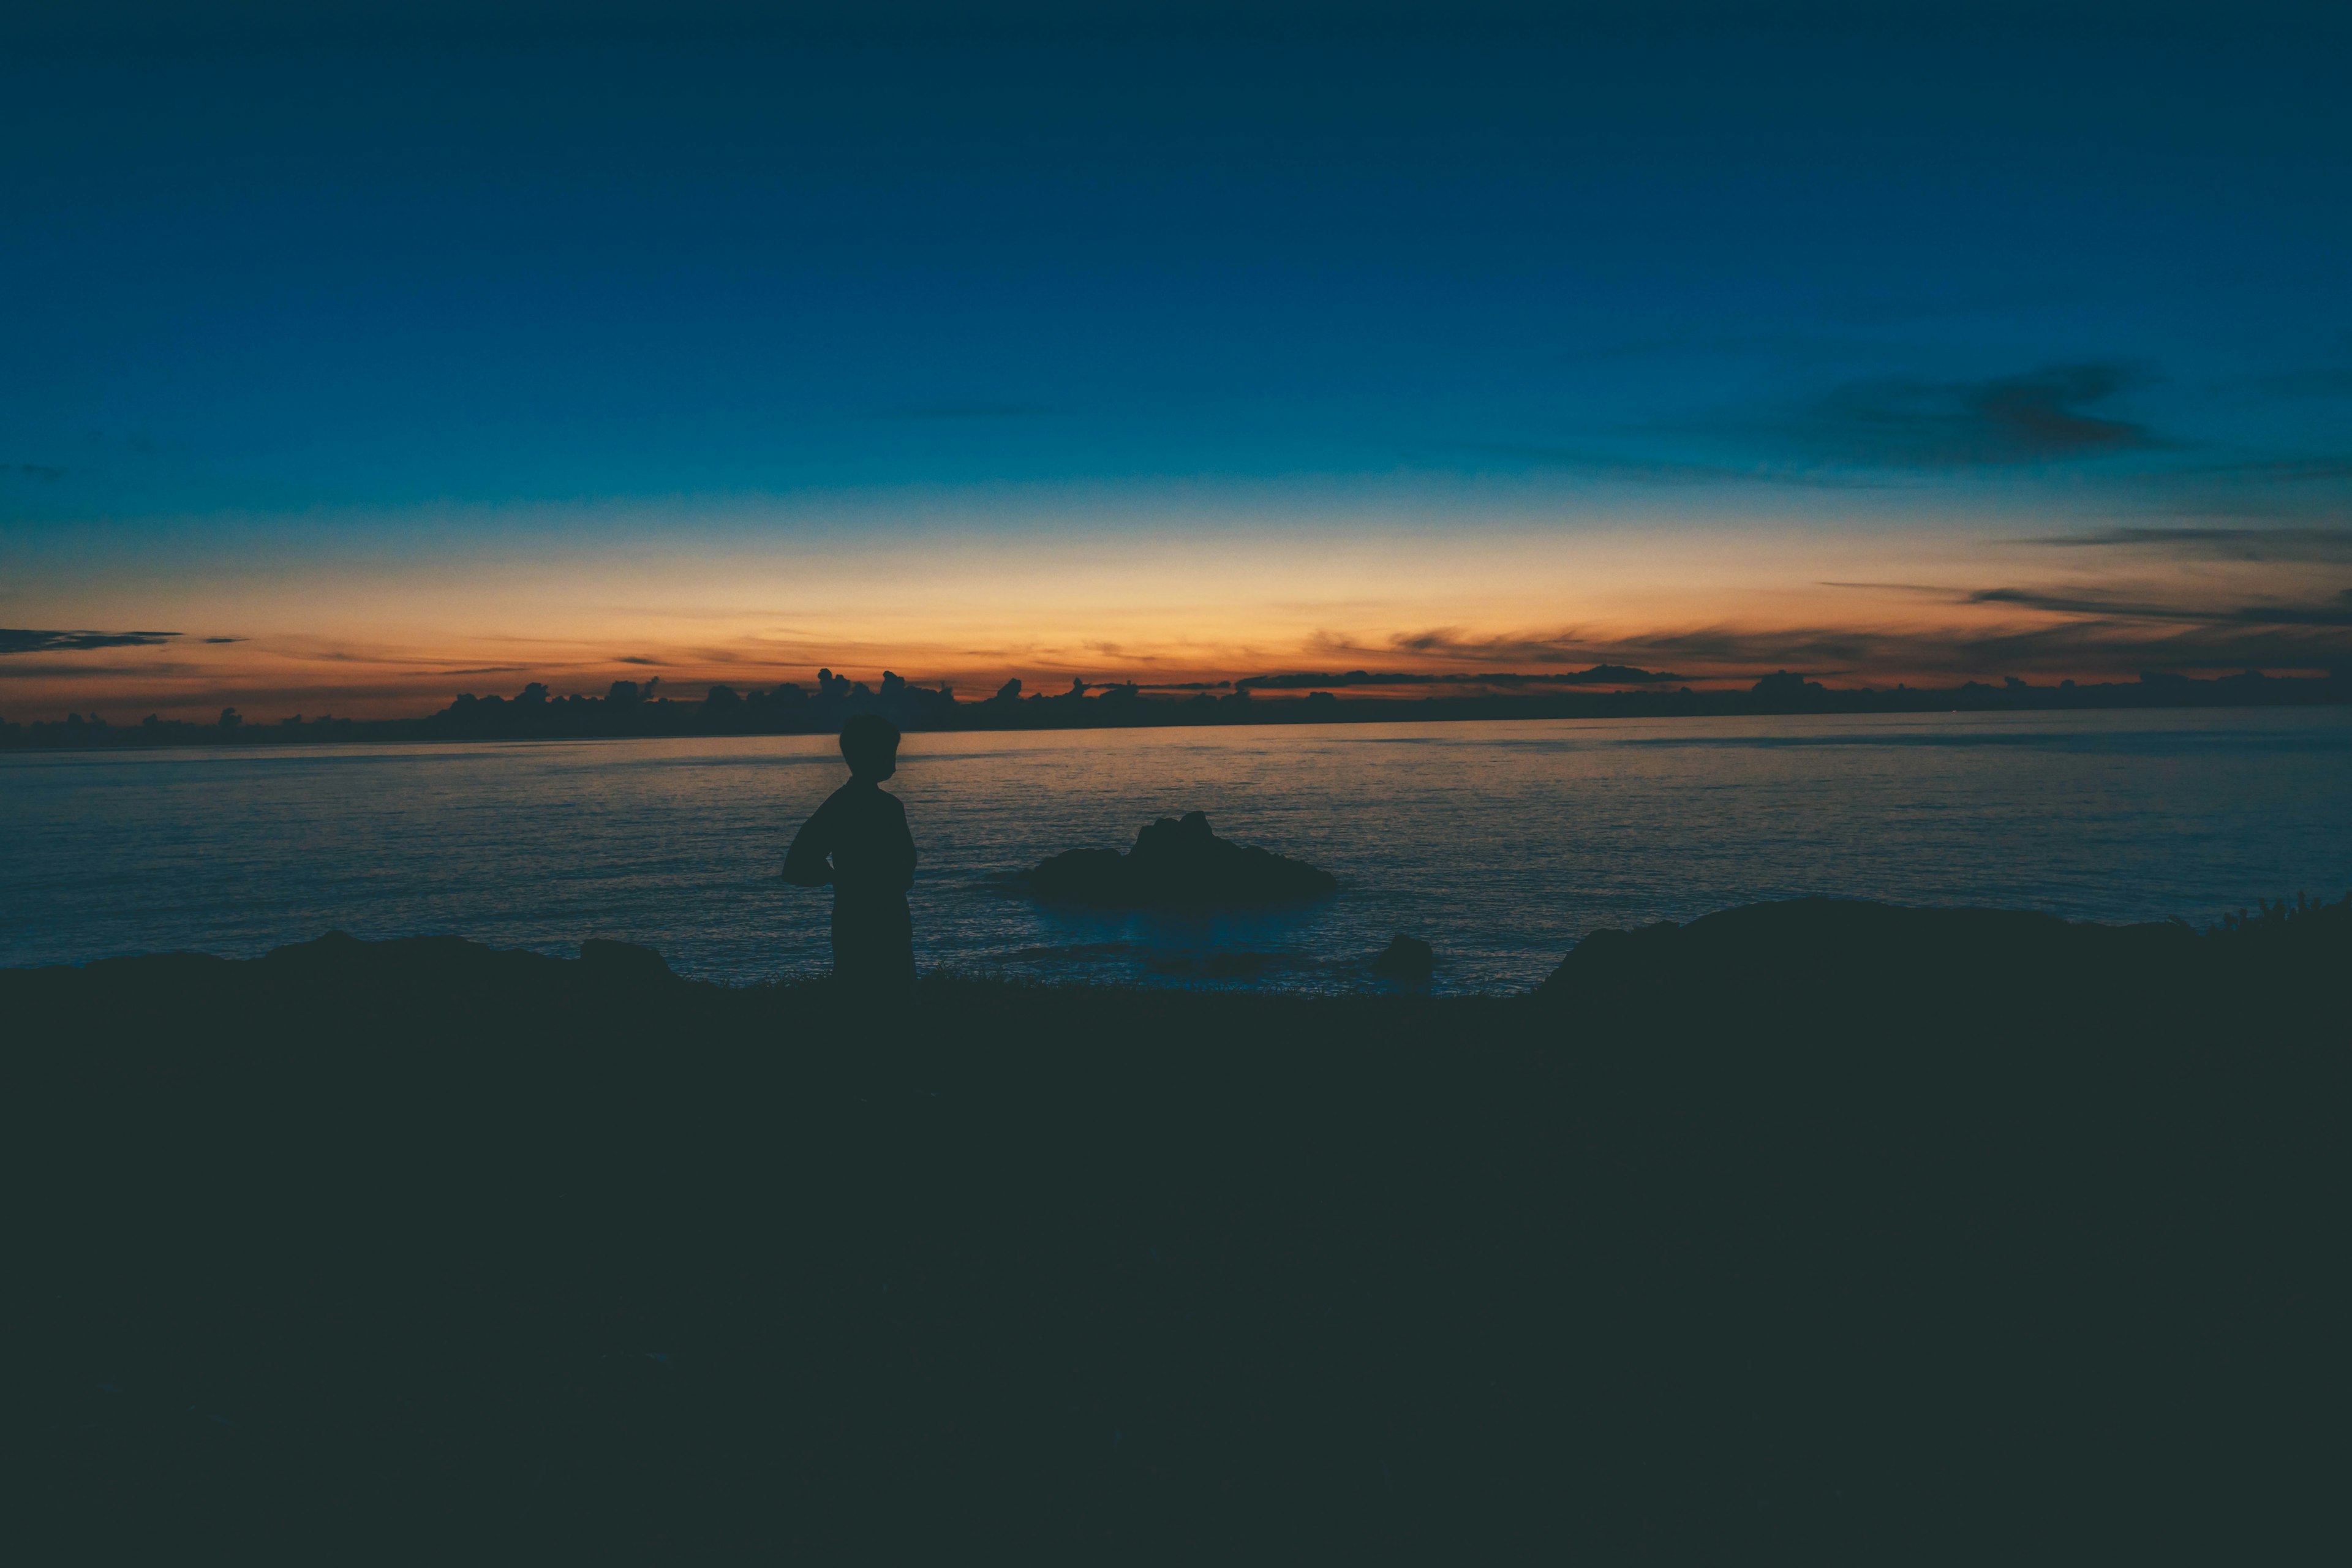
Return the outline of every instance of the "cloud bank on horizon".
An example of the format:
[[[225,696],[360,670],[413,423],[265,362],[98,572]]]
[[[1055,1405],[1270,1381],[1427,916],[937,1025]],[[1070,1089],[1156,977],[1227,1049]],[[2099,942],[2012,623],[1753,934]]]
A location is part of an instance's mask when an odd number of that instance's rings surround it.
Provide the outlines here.
[[[2352,24],[2331,7],[1668,8],[1641,22],[1570,7],[807,7],[252,5],[32,7],[0,26],[0,710],[409,711],[507,676],[583,689],[648,668],[673,684],[798,679],[820,664],[988,689],[1006,677],[1182,682],[1364,665],[1431,672],[1630,665],[1728,679],[1786,666],[1846,683],[2352,665],[2352,212],[2338,164],[2352,138]]]

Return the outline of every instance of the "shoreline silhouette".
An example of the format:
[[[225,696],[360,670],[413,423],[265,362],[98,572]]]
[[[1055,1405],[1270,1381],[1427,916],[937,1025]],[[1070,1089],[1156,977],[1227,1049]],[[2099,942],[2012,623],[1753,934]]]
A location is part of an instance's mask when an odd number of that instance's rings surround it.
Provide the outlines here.
[[[0,749],[443,742],[835,733],[850,716],[877,714],[908,731],[1058,730],[1570,718],[1679,718],[1942,712],[2028,712],[2328,706],[2352,704],[2352,671],[2275,678],[2257,670],[2203,679],[2158,670],[2132,682],[2033,685],[2011,677],[1999,686],[1970,680],[1951,688],[1835,688],[1787,670],[1763,676],[1744,689],[1657,686],[1575,689],[1649,672],[1601,667],[1575,674],[1431,676],[1360,671],[1247,678],[1183,693],[1075,679],[1067,692],[1023,694],[1016,679],[985,700],[959,700],[950,687],[921,687],[886,671],[878,689],[822,669],[813,689],[793,681],[745,693],[719,684],[694,700],[661,694],[657,682],[613,681],[604,695],[558,695],[532,681],[515,697],[463,695],[423,718],[367,720],[298,715],[264,721],[227,709],[208,724],[151,716],[121,725],[75,711],[58,721],[0,721]],[[1365,686],[1427,689],[1422,696],[1338,696]],[[1486,689],[1477,695],[1438,694],[1458,685]],[[1256,691],[1304,691],[1297,697],[1258,697]]]

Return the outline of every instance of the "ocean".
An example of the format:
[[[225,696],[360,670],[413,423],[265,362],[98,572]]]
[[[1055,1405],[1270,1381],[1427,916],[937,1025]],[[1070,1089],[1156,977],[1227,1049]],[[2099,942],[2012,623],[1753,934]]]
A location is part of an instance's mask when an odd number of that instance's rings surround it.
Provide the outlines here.
[[[2260,899],[2352,889],[2352,710],[2264,710],[1292,726],[908,735],[896,780],[921,856],[913,903],[919,963],[1018,978],[1339,991],[1378,986],[1365,963],[1400,931],[1433,945],[1439,991],[1507,992],[1533,985],[1586,932],[1806,894],[2039,910],[2094,921],[2212,920]],[[777,874],[791,831],[845,775],[829,737],[0,753],[0,965],[39,965],[181,948],[247,957],[337,928],[368,939],[436,932],[566,954],[592,935],[647,943],[690,976],[742,984],[824,969],[829,894],[787,887]],[[1338,876],[1338,896],[1306,908],[1203,917],[1041,906],[1022,892],[1017,873],[1071,847],[1127,847],[1145,822],[1198,808],[1222,836],[1307,860]]]

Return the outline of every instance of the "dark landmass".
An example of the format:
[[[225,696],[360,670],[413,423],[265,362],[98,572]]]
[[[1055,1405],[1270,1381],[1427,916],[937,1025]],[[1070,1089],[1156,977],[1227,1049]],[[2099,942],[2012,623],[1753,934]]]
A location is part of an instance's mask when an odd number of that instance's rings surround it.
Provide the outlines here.
[[[877,1014],[821,983],[735,990],[677,980],[646,950],[593,943],[577,962],[434,939],[314,942],[241,963],[181,953],[0,975],[11,1185],[9,1399],[20,1534],[96,1562],[195,1551],[239,1561],[653,1561],[1224,1558],[1665,1561],[2298,1560],[2336,1531],[2343,1395],[2350,899],[2193,931],[1810,902],[1589,939],[1537,996],[1498,999],[1032,988],[934,975],[903,1009]]]
[[[1163,817],[1139,830],[1132,849],[1125,854],[1104,848],[1076,848],[1048,858],[1029,874],[1029,889],[1036,897],[1113,908],[1244,908],[1308,900],[1334,894],[1338,884],[1331,875],[1307,864],[1256,847],[1244,847],[1213,835],[1204,813],[1194,811],[1179,819]]]
[[[1475,674],[1457,673],[1381,672],[1359,669],[1342,673],[1292,673],[1244,678],[1230,684],[1239,689],[1306,689],[1317,688],[1391,687],[1442,685],[1517,687],[1553,685],[1650,685],[1683,682],[1686,677],[1614,664],[1600,664],[1580,671],[1525,674],[1507,672]]]
[[[2255,669],[2208,680],[2153,670],[2131,683],[2032,685],[2011,677],[1999,686],[1971,680],[1955,688],[1831,688],[1800,674],[1775,671],[1742,689],[1661,687],[1682,678],[1606,664],[1568,674],[1406,675],[1369,672],[1252,677],[1181,698],[1129,682],[1023,696],[1017,679],[983,701],[958,701],[950,687],[924,688],[887,671],[877,689],[821,669],[814,689],[790,682],[749,693],[714,685],[701,700],[677,700],[653,682],[614,681],[604,696],[558,696],[533,681],[515,697],[460,695],[446,709],[420,719],[363,720],[295,715],[271,722],[251,722],[233,709],[205,724],[150,717],[128,726],[72,713],[58,721],[0,722],[0,748],[509,740],[833,733],[853,713],[879,712],[908,731],[1066,729],[1521,719],[1744,716],[1770,714],[2054,710],[2330,705],[2352,701],[2352,670],[2318,677],[2272,677]],[[1421,686],[1514,689],[1460,695],[1338,697],[1330,688]],[[1297,698],[1258,698],[1253,692],[1315,687]],[[1622,689],[1557,689],[1595,684]]]

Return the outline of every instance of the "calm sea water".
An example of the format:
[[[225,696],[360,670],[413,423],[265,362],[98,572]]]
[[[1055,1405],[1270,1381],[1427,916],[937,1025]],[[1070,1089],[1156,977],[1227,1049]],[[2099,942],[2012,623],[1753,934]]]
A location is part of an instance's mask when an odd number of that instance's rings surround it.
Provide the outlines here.
[[[2260,898],[2352,888],[2352,711],[2341,710],[1317,726],[908,736],[898,779],[922,858],[914,904],[920,962],[1033,977],[1349,989],[1370,984],[1362,963],[1398,931],[1425,937],[1441,955],[1440,989],[1499,991],[1535,984],[1584,931],[1808,894],[2037,909],[2095,920],[2212,919]],[[450,931],[494,944],[569,952],[587,935],[646,942],[693,975],[739,982],[825,967],[827,895],[784,887],[776,875],[790,831],[844,776],[830,740],[794,738],[5,754],[0,770],[0,964],[38,964],[174,948],[247,955],[340,928],[367,938]],[[1338,875],[1339,896],[1307,910],[1218,917],[1097,914],[1027,900],[1011,875],[1072,846],[1126,847],[1148,819],[1202,808],[1219,834],[1302,858]]]

